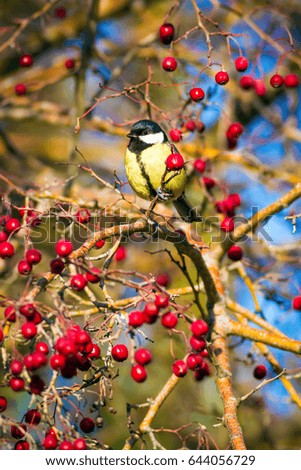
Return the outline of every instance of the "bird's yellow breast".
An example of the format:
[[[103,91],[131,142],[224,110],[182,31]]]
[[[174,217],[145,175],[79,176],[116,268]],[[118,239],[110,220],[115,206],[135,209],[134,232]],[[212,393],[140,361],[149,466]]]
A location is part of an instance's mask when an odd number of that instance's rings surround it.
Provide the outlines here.
[[[150,200],[155,197],[157,189],[161,187],[162,177],[166,169],[165,160],[172,153],[169,143],[159,143],[146,148],[139,156],[127,149],[125,157],[125,168],[128,181],[132,188],[141,198]],[[186,176],[185,169],[182,169],[179,175],[177,175],[173,178],[165,185],[165,189],[172,194],[170,200],[176,199],[183,193],[186,182]],[[168,174],[165,180],[169,178]]]

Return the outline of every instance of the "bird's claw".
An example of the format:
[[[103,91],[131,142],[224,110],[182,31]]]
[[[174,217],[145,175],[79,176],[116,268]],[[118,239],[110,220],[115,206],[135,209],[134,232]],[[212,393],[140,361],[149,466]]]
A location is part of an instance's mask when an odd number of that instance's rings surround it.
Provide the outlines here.
[[[169,192],[165,190],[161,187],[160,186],[157,190],[157,195],[159,200],[165,202],[166,202],[172,198],[172,194]]]

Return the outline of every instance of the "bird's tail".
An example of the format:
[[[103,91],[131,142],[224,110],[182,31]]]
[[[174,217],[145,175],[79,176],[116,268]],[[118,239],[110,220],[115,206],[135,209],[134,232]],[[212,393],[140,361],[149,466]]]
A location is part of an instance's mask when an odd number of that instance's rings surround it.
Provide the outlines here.
[[[186,198],[184,194],[182,194],[179,198],[173,201],[173,204],[178,213],[184,221],[190,223],[195,222],[202,221],[202,217],[198,215],[194,208],[192,207]]]

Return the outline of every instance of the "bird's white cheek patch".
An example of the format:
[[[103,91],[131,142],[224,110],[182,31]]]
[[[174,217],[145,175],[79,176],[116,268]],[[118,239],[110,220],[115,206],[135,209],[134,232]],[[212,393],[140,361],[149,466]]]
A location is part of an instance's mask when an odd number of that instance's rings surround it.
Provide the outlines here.
[[[141,136],[139,136],[139,139],[145,143],[148,144],[153,144],[162,143],[164,140],[164,136],[163,132],[159,132],[157,133]]]

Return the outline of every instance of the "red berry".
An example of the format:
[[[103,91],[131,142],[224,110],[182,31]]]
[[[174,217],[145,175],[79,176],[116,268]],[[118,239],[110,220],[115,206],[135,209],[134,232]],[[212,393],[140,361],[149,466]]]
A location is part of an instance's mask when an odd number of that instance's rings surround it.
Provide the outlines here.
[[[53,450],[57,448],[58,442],[57,438],[56,436],[52,434],[48,434],[45,438],[43,442],[43,446],[45,450]]]
[[[234,122],[229,126],[227,130],[226,135],[228,139],[237,139],[243,132],[243,126],[238,122]]]
[[[170,284],[171,280],[169,274],[167,273],[162,273],[158,275],[157,275],[155,279],[157,284],[160,286],[165,287],[166,287]]]
[[[50,267],[51,273],[56,274],[61,274],[61,273],[64,269],[65,268],[65,264],[63,260],[59,258],[58,258],[51,260],[50,265]]]
[[[7,233],[10,233],[18,231],[18,230],[21,226],[21,222],[17,219],[15,218],[11,218],[6,222],[5,227],[5,229]]]
[[[241,248],[242,247],[240,247],[236,245],[232,245],[234,246],[230,247],[227,253],[229,259],[233,261],[237,261],[241,260],[243,256],[243,252]]]
[[[254,87],[255,91],[258,96],[263,96],[265,95],[267,91],[266,86],[263,80],[261,79],[256,79],[258,80],[254,80]]]
[[[74,68],[75,66],[75,60],[70,58],[68,59],[66,59],[65,62],[65,67],[70,70]]]
[[[45,382],[38,376],[32,376],[31,380],[29,384],[29,388],[32,394],[40,395],[44,390],[45,388]]]
[[[34,304],[30,303],[26,304],[23,304],[19,309],[21,314],[25,316],[25,317],[29,319],[33,317],[34,313],[36,312],[36,308],[35,308]]]
[[[76,344],[77,344],[81,345],[86,344],[91,342],[91,338],[87,331],[83,330],[79,330],[81,331],[76,332],[75,339]]]
[[[76,363],[72,364],[71,368],[68,369],[71,369],[67,372],[66,376],[66,372],[63,368],[62,374],[64,377],[68,377],[70,378],[76,375],[76,370],[77,368],[82,371],[86,371],[90,369],[91,365],[91,361],[88,357],[78,353],[75,356]],[[66,370],[69,366],[68,365],[69,357],[67,360],[67,368],[65,368]]]
[[[35,409],[29,409],[26,413],[24,418],[26,423],[33,425],[37,425],[40,423],[41,419],[41,415],[39,411]]]
[[[10,370],[13,375],[18,376],[22,372],[23,368],[23,363],[21,361],[17,360],[13,360],[10,365]]]
[[[223,71],[220,71],[216,73],[215,78],[216,83],[220,85],[224,85],[228,83],[229,79],[229,76],[227,72]]]
[[[99,283],[100,279],[101,270],[100,269],[96,267],[89,268],[91,269],[89,270],[91,271],[86,273],[86,278],[88,282],[93,283]]]
[[[56,17],[61,19],[65,18],[67,13],[65,7],[62,6],[55,9],[55,15]]]
[[[9,382],[9,385],[12,390],[16,392],[23,391],[25,386],[25,383],[23,379],[19,377],[12,377]]]
[[[14,447],[14,450],[29,450],[30,448],[29,443],[27,441],[23,440],[18,440],[20,441],[17,441]]]
[[[83,209],[79,209],[76,213],[75,216],[78,222],[85,224],[85,223],[89,222],[91,218],[91,214],[89,210],[84,208]]]
[[[203,360],[200,354],[192,353],[188,355],[186,359],[186,364],[189,370],[194,370],[201,366],[203,362]]]
[[[292,307],[296,310],[301,310],[301,296],[296,296],[292,301]]]
[[[65,355],[63,356],[73,355],[77,352],[77,348],[76,347],[75,342],[65,337],[62,337],[58,339],[55,344],[55,348],[59,353]]]
[[[87,285],[87,281],[86,277],[82,274],[77,274],[73,276],[72,276],[70,281],[70,285],[71,289],[78,291],[82,291],[86,286]]]
[[[88,357],[91,359],[96,359],[100,358],[101,353],[101,349],[100,348],[97,344],[93,344],[92,346],[92,350],[89,352]]]
[[[153,302],[149,302],[145,305],[143,313],[147,316],[154,316],[158,315],[159,311],[159,310],[158,306],[154,303]]]
[[[2,231],[0,231],[0,244],[4,242],[6,242],[7,238],[8,238],[8,234],[6,232]]]
[[[199,87],[194,87],[189,91],[189,95],[192,100],[196,102],[201,101],[205,98],[205,94],[203,89]]]
[[[87,448],[86,441],[82,438],[78,438],[74,440],[73,445],[73,450],[85,450]]]
[[[198,352],[199,352],[206,348],[206,343],[205,339],[201,338],[197,338],[196,336],[191,336],[190,340],[190,344],[193,349]]]
[[[247,57],[241,56],[235,60],[235,66],[237,71],[242,72],[244,71],[248,68],[249,64]]]
[[[200,158],[199,158],[194,161],[194,169],[199,172],[202,173],[206,170],[207,162],[204,160]]]
[[[210,371],[208,363],[205,361],[203,361],[202,365],[194,371],[194,376],[195,380],[200,381],[206,376],[210,376]]]
[[[41,261],[42,257],[42,255],[40,251],[36,249],[30,249],[26,252],[25,256],[27,261],[30,265],[38,264]]]
[[[37,311],[35,311],[33,315],[30,319],[33,323],[37,324],[36,325],[41,323],[43,320],[43,318],[41,314]]]
[[[42,221],[41,217],[39,217],[37,216],[38,212],[31,209],[29,217],[26,218],[26,223],[31,227],[36,227],[40,225]]]
[[[12,306],[8,306],[4,311],[4,316],[7,321],[12,322],[10,323],[16,322],[16,315],[15,308]]]
[[[27,260],[23,259],[24,260],[19,261],[18,266],[18,270],[20,274],[26,276],[30,274],[32,270],[32,266],[29,264]]]
[[[205,124],[201,121],[200,121],[196,123],[196,128],[197,132],[201,134],[202,133],[204,132],[205,128]]]
[[[169,135],[172,141],[175,142],[179,142],[182,138],[182,132],[181,130],[177,128],[174,128],[169,131]]]
[[[56,254],[59,256],[65,257],[71,254],[73,250],[73,246],[71,241],[62,239],[57,242],[55,248]]]
[[[174,37],[174,26],[170,23],[164,23],[164,24],[160,26],[159,33],[160,39],[163,44],[167,45],[171,43]]]
[[[33,338],[37,333],[37,326],[32,322],[26,322],[22,325],[21,330],[22,334],[24,338],[29,339]]]
[[[237,193],[233,193],[228,195],[227,201],[228,205],[231,204],[232,208],[233,208],[237,207],[241,205],[241,199],[239,194]]]
[[[128,324],[133,327],[136,328],[140,326],[144,323],[144,316],[142,311],[133,311],[129,314],[128,319]]]
[[[168,295],[163,294],[159,294],[155,296],[155,305],[160,309],[167,307],[169,304],[169,299]]]
[[[234,207],[232,203],[229,203],[229,201],[225,199],[226,200],[216,201],[215,206],[217,212],[227,215],[232,218],[235,214]]]
[[[66,357],[64,355],[60,354],[54,354],[50,359],[50,365],[53,370],[55,370],[62,369],[65,365],[66,361]]]
[[[2,258],[4,259],[12,257],[14,254],[14,246],[9,242],[5,241],[5,242],[0,243],[0,258]]]
[[[172,368],[173,373],[178,377],[184,377],[187,373],[187,367],[186,363],[182,360],[178,360],[173,363]]]
[[[203,177],[203,179],[202,180],[207,190],[209,190],[213,188],[216,184],[215,180],[209,177]]]
[[[28,54],[25,54],[21,56],[19,60],[19,65],[23,67],[30,67],[33,63],[33,59],[32,55]]]
[[[185,125],[186,130],[192,132],[196,129],[196,125],[195,121],[191,120],[190,120],[186,122],[185,121],[184,127]]]
[[[165,162],[166,166],[169,171],[178,171],[184,168],[184,162],[185,164],[183,157],[178,153],[173,153],[168,156]]]
[[[97,249],[101,249],[105,244],[105,240],[98,240],[95,244],[95,248]]]
[[[282,76],[278,74],[276,74],[271,77],[270,82],[271,86],[275,88],[278,88],[282,86],[284,82],[284,80]]]
[[[148,315],[145,311],[144,309],[143,313],[144,323],[151,324],[155,323],[157,321],[158,317],[158,313],[153,315]]]
[[[253,88],[254,86],[254,80],[251,76],[247,75],[240,77],[240,87],[247,90]]]
[[[233,231],[235,227],[234,222],[232,217],[225,217],[222,221],[220,225],[221,230],[225,232],[231,232]]]
[[[15,85],[15,91],[16,95],[23,96],[25,95],[27,91],[27,87],[23,83],[19,83]]]
[[[169,57],[164,58],[162,62],[162,66],[164,70],[168,72],[172,72],[176,70],[178,64],[175,58],[171,56],[167,56]]]
[[[193,322],[192,321],[191,328],[190,326],[191,331],[195,337],[199,338],[207,334],[209,330],[208,324],[204,321],[204,320],[200,319]]]
[[[11,436],[14,438],[19,439],[23,438],[27,429],[26,425],[24,424],[19,424],[18,426],[16,425],[11,425]]]
[[[127,252],[125,247],[121,245],[122,246],[119,246],[115,253],[115,259],[117,262],[120,261],[124,260],[127,256]]]
[[[46,355],[49,353],[49,347],[47,343],[41,341],[36,344],[35,348],[37,352],[40,352]]]
[[[82,331],[81,327],[77,324],[75,324],[73,325],[67,329],[66,335],[68,339],[74,342],[75,342],[77,333],[81,332]]]
[[[266,376],[267,372],[267,370],[265,366],[263,365],[259,365],[257,366],[256,366],[253,372],[253,376],[257,379],[262,379]]]
[[[63,440],[59,447],[59,450],[73,450],[73,443],[72,445],[71,441],[64,440],[64,442]]]
[[[151,362],[152,360],[152,354],[148,349],[144,348],[141,348],[135,351],[134,357],[136,362],[141,365],[145,365]]]
[[[131,371],[131,375],[134,380],[139,383],[141,383],[145,381],[147,377],[147,372],[143,365],[138,364],[134,364],[136,365],[133,365]]]
[[[118,362],[122,362],[126,360],[128,357],[128,348],[123,344],[117,344],[113,346],[111,353],[114,360]]]
[[[37,369],[47,364],[47,358],[45,354],[41,352],[35,351],[32,353],[33,363],[34,369]]]
[[[170,329],[174,328],[177,324],[178,322],[178,318],[176,314],[171,312],[168,312],[161,317],[161,324],[166,328]]]
[[[0,397],[0,413],[2,413],[7,407],[7,399],[5,397],[1,396]]]
[[[89,433],[93,432],[95,428],[95,424],[94,420],[90,417],[86,417],[81,420],[79,424],[81,430],[85,433]]]
[[[35,362],[34,364],[34,359],[32,354],[26,354],[24,358],[24,366],[25,366],[27,370],[31,371],[36,369],[37,368]]]
[[[1,328],[0,331],[0,344],[2,342],[4,337],[4,334]]]
[[[285,76],[284,81],[285,86],[289,88],[293,87],[297,87],[299,84],[299,79],[297,75],[295,74],[289,74]]]

